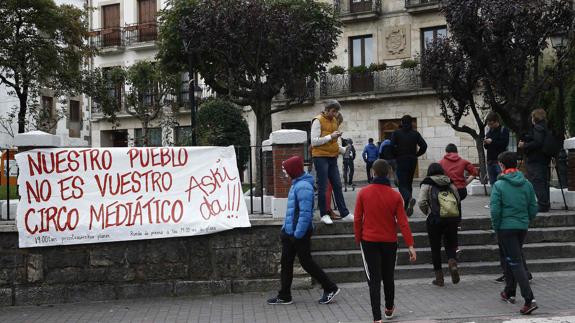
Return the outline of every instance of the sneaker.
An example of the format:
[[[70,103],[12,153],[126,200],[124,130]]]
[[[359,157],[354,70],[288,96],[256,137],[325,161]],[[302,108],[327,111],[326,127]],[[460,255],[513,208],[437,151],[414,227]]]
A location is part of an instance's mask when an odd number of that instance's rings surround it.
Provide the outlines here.
[[[283,299],[279,297],[275,297],[267,300],[267,304],[272,305],[289,305],[293,303],[292,299],[290,297],[289,301],[288,299]]]
[[[336,290],[328,293],[329,292],[324,292],[323,296],[322,297],[319,301],[320,304],[326,304],[330,303],[337,294],[339,294],[340,290],[338,287]]]
[[[329,225],[333,224],[333,222],[330,217],[329,215],[323,215],[321,218],[321,222],[323,222],[325,224]]]
[[[394,310],[395,307],[394,306],[390,309],[385,308],[384,313],[384,317],[387,319],[391,319],[393,318]]]
[[[529,282],[532,282],[533,278],[532,274],[529,272],[528,273],[528,278]]]
[[[461,254],[462,250],[458,248],[456,250],[456,255],[458,258]]]
[[[336,213],[332,210],[327,211],[329,212],[330,219],[333,221],[337,220],[341,220],[342,218],[341,216]]]
[[[484,206],[484,208],[489,209],[490,207],[490,205],[488,204]]]
[[[525,304],[520,310],[520,314],[524,315],[528,315],[530,314],[537,309],[538,309],[538,307],[535,300],[534,300],[529,304]]]
[[[354,222],[354,215],[350,213],[351,214],[346,215],[346,216],[341,218],[341,221],[346,222]]]
[[[508,303],[513,304],[515,304],[515,300],[516,301],[514,296],[508,296],[504,291],[500,293],[501,300]]]
[[[497,283],[504,283],[505,281],[505,275],[501,275],[501,276],[495,279],[494,281]]]
[[[409,202],[406,211],[407,216],[410,217],[413,215],[414,208],[416,201],[416,200],[412,198]]]

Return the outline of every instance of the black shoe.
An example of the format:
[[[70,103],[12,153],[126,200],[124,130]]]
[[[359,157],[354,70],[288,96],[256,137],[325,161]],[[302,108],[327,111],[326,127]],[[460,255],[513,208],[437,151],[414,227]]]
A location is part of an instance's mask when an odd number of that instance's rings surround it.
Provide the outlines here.
[[[505,281],[505,275],[503,275],[495,279],[495,282],[500,283],[504,283]]]
[[[326,304],[330,303],[337,294],[339,294],[340,290],[338,287],[335,291],[329,292],[324,292],[323,296],[322,297],[319,301],[320,304]]]
[[[528,274],[528,279],[530,283],[533,279],[533,277],[531,273],[530,272],[526,273]]]
[[[525,315],[531,314],[531,313],[537,309],[538,309],[538,307],[534,299],[530,304],[525,304],[520,310],[520,314]]]
[[[293,303],[292,299],[283,299],[279,297],[275,297],[267,300],[267,304],[272,305],[289,305]]]
[[[416,201],[416,200],[412,198],[409,202],[406,211],[407,216],[410,217],[413,215],[414,208]]]

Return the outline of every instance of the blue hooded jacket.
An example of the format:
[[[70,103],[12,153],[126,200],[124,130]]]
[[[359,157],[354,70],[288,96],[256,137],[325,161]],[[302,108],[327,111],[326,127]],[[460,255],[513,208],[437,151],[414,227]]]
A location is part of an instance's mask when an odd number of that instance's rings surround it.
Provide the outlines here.
[[[314,205],[314,188],[313,190],[314,178],[306,172],[303,175],[293,180],[292,185],[288,194],[288,198],[286,215],[282,231],[289,236],[293,236],[297,239],[300,239],[304,237],[308,231],[312,229],[312,222]]]
[[[375,144],[371,143],[370,143],[365,146],[365,147],[363,151],[362,156],[365,162],[373,162],[378,159],[378,148]]]

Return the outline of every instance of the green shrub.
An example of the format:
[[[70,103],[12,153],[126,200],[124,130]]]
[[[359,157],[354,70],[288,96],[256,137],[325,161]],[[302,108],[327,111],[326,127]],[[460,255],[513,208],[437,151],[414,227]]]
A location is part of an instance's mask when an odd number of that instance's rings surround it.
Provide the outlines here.
[[[363,74],[369,72],[369,70],[365,65],[362,65],[358,66],[350,67],[348,71],[351,74]]]
[[[378,63],[373,63],[368,67],[369,71],[381,71],[386,69],[387,68],[387,64],[385,63],[376,64]]]
[[[244,147],[236,151],[238,162],[238,168],[241,172],[244,170],[249,159],[250,133],[248,125],[242,115],[240,107],[228,101],[220,99],[210,99],[202,104],[198,112],[198,144],[205,146],[227,146],[231,145]]]
[[[337,65],[330,67],[328,71],[328,72],[333,75],[344,74],[345,72],[345,68],[341,66]]]
[[[417,67],[419,63],[417,60],[413,59],[406,59],[402,61],[400,66],[402,67],[400,68],[413,68]]]

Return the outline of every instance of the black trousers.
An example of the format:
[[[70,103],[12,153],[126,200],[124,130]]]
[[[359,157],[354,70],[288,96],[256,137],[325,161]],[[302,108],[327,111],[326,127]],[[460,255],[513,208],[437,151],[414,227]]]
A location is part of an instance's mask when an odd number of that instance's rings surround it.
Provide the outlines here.
[[[343,169],[344,183],[349,184],[347,185],[352,185],[353,181],[354,169],[354,164],[352,159],[345,159],[344,157],[343,162]]]
[[[409,202],[412,199],[413,179],[417,163],[417,156],[402,156],[396,158],[397,165],[397,169],[396,173],[398,182],[399,191],[404,201],[404,207],[407,209]]]
[[[505,293],[509,296],[515,296],[516,292],[517,284],[519,284],[521,294],[525,301],[525,304],[530,304],[534,298],[525,268],[522,253],[522,247],[528,230],[500,230],[497,232],[498,236],[498,240],[501,245],[505,259]]]
[[[543,161],[530,162],[526,162],[527,175],[527,179],[532,183],[537,199],[538,206],[539,210],[543,210],[547,211],[550,207],[550,196],[549,183],[550,179],[549,168],[549,162]]]
[[[293,266],[296,254],[297,255],[300,263],[304,270],[314,279],[320,283],[325,292],[331,292],[337,290],[337,286],[329,278],[326,274],[312,259],[310,250],[311,244],[311,234],[307,234],[303,239],[295,239],[282,233],[281,239],[282,243],[281,270],[281,289],[278,294],[278,297],[287,300],[291,300],[291,287],[293,279]]]
[[[444,248],[448,259],[456,259],[456,252],[458,245],[458,221],[445,221],[437,223],[427,223],[427,231],[431,249],[433,266],[436,271],[442,269],[441,250],[442,241],[444,241]]]
[[[366,161],[366,170],[367,174],[368,182],[371,183],[373,179],[371,172],[371,168],[372,168],[374,162],[372,161]]]
[[[395,290],[394,283],[394,273],[398,246],[397,243],[379,242],[375,242],[361,241],[361,250],[370,293],[370,299],[374,321],[382,320],[381,303],[381,283],[383,279],[383,284],[385,300],[385,306],[388,310],[394,307],[394,294]]]
[[[458,194],[460,198],[460,201],[463,201],[467,196],[467,189],[465,188],[461,188],[459,189],[458,190]]]

